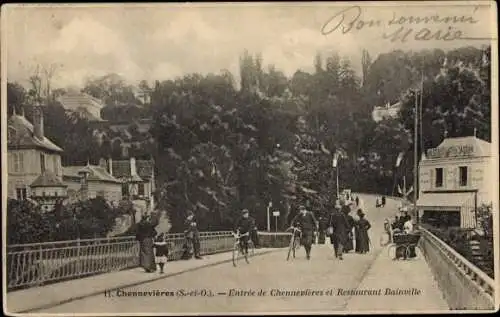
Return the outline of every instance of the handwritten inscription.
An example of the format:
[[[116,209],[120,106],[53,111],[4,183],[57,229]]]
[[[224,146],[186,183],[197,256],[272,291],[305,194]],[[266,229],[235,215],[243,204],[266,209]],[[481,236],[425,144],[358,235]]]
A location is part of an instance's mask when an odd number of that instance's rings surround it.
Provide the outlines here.
[[[353,6],[345,9],[330,17],[324,24],[321,29],[322,35],[328,35],[334,32],[340,32],[343,34],[369,29],[384,28],[382,35],[383,39],[393,42],[406,42],[410,40],[423,41],[435,40],[444,41],[467,40],[484,40],[488,38],[482,38],[468,37],[461,27],[478,23],[478,21],[474,16],[477,9],[472,10],[471,14],[459,16],[442,16],[438,14],[423,16],[399,16],[393,12],[391,19],[386,20],[378,19],[367,19],[362,16],[363,12],[362,8],[358,6]]]

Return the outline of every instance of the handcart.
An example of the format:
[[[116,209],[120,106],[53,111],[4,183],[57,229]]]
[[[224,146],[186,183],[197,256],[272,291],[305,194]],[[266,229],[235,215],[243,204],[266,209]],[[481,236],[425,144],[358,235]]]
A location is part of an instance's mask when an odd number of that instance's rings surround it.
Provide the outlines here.
[[[418,244],[421,234],[420,232],[404,233],[406,232],[397,232],[397,231],[393,233],[392,242],[388,249],[389,256],[393,257],[393,260],[397,260],[401,259],[406,260],[416,257],[416,248]]]

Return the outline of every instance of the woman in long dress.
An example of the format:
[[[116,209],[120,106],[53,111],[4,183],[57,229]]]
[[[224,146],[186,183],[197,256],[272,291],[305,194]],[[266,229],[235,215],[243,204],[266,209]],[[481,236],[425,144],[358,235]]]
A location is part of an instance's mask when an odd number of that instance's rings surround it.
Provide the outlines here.
[[[365,253],[369,252],[369,245],[370,241],[368,233],[368,231],[371,227],[371,225],[368,220],[364,219],[365,215],[362,211],[363,210],[358,210],[358,213],[359,219],[357,223],[356,230],[358,237],[359,245],[359,249],[358,246],[358,242],[357,245],[357,250],[359,250],[359,253]]]
[[[137,229],[136,238],[139,242],[140,246],[140,266],[148,273],[156,272],[156,268],[154,252],[154,238],[157,234],[155,229],[156,225],[151,221],[151,216],[144,216],[138,224]]]

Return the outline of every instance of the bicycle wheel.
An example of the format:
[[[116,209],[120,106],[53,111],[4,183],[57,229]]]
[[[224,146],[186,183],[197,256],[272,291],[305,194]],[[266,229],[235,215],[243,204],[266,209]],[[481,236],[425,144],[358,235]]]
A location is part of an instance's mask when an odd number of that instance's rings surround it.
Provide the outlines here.
[[[296,256],[296,252],[300,247],[301,243],[300,245],[300,239],[295,238],[294,241],[293,256],[294,259]]]
[[[249,243],[249,256],[252,257],[255,253],[255,246],[253,242],[253,241],[250,240]]]
[[[397,246],[395,244],[391,244],[390,246],[389,244],[388,251],[388,256],[394,260],[398,259],[397,258]]]
[[[292,235],[289,246],[287,257],[287,262],[290,258],[290,254],[291,255],[293,249],[294,258],[295,256],[295,238],[293,234]]]
[[[232,258],[233,266],[236,267],[237,265],[237,261],[239,256],[240,250],[239,242],[236,242],[234,245],[232,254]]]
[[[411,245],[407,245],[405,251],[405,259],[407,259],[407,260],[412,258],[411,255]]]

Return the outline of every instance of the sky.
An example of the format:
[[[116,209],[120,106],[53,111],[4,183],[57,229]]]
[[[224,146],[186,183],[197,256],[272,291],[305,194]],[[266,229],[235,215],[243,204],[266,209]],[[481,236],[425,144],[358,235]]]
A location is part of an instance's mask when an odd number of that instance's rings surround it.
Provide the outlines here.
[[[492,3],[471,5],[427,4],[422,7],[414,4],[400,5],[360,3],[358,9],[353,2],[341,4],[316,3],[312,5],[298,4],[257,3],[252,5],[208,4],[198,6],[185,4],[111,5],[90,6],[78,5],[54,6],[42,5],[19,6],[7,5],[2,7],[2,45],[8,80],[25,83],[37,65],[45,66],[56,65],[57,69],[53,80],[53,87],[82,86],[88,76],[98,76],[116,72],[132,84],[144,79],[149,81],[170,79],[189,73],[216,73],[225,68],[237,76],[239,59],[244,50],[262,54],[264,65],[273,64],[290,77],[298,69],[311,72],[315,53],[320,52],[324,57],[330,52],[335,52],[350,59],[354,68],[359,72],[362,50],[367,49],[374,59],[378,54],[398,49],[415,50],[439,48],[448,49],[470,45],[479,46],[489,43],[489,40],[415,40],[415,33],[426,26],[430,32],[445,31],[451,27],[464,33],[462,37],[496,38]],[[414,24],[388,25],[390,19],[404,17],[408,20],[410,14],[416,17],[426,17],[437,14],[442,18],[448,16],[471,16],[476,22]],[[412,34],[405,43],[383,39],[381,35],[394,32],[400,27],[413,28]],[[345,33],[340,29],[353,21],[365,27]],[[321,28],[333,17],[327,29],[338,23],[339,28],[325,35]],[[379,25],[369,26],[369,20],[380,21]],[[344,15],[344,23],[339,23],[344,9]],[[354,19],[359,11],[359,19]]]

